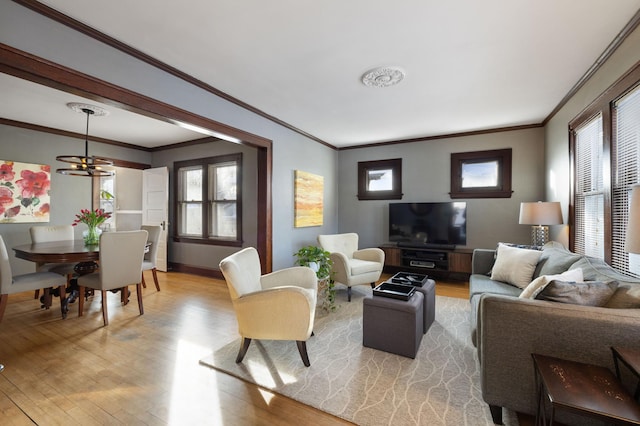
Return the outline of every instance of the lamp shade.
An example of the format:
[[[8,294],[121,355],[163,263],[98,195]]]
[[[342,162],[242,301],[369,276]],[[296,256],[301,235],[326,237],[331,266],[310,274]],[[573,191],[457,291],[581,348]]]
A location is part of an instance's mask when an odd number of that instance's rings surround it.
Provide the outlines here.
[[[625,251],[629,253],[640,254],[640,185],[637,185],[632,188],[629,200],[629,218],[627,226],[625,242]]]
[[[530,225],[555,225],[563,223],[561,207],[559,202],[542,202],[525,202],[521,203],[520,209],[519,224]]]

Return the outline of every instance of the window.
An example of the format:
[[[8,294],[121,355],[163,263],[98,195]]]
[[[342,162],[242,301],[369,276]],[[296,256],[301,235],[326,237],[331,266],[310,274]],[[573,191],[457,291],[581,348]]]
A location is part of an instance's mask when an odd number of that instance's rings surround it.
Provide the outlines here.
[[[242,240],[241,231],[241,187],[242,153],[173,163],[176,174],[176,230],[175,240],[180,241],[226,245],[241,245]]]
[[[573,170],[571,190],[570,218],[572,225],[570,229],[570,248],[575,252],[601,258],[623,274],[636,275],[629,271],[629,264],[638,262],[637,255],[630,255],[623,250],[628,218],[630,188],[639,182],[640,166],[640,66],[635,67],[569,124],[571,165]]]
[[[371,200],[402,199],[402,159],[396,159],[361,162],[358,163],[358,196],[359,200]]]
[[[511,171],[512,149],[502,149],[500,150],[492,150],[451,154],[451,190],[450,195],[452,199],[459,198],[510,198],[512,193],[511,188]]]

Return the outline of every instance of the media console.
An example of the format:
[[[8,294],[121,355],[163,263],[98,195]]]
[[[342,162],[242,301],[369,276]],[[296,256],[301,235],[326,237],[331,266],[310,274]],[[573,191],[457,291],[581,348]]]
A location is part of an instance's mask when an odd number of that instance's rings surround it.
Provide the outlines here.
[[[391,273],[401,271],[405,271],[421,273],[437,277],[455,279],[468,280],[471,273],[472,255],[472,249],[419,248],[413,247],[403,247],[392,244],[387,244],[380,247],[385,253],[385,271]]]

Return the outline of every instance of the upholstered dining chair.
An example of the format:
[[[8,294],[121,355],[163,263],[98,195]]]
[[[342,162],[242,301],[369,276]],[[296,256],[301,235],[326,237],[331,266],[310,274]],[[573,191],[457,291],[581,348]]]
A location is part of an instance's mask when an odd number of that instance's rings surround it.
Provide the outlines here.
[[[376,281],[380,278],[384,265],[385,256],[383,251],[378,248],[370,248],[358,249],[359,238],[357,233],[345,233],[341,234],[319,235],[318,242],[322,248],[330,253],[330,257],[333,263],[332,270],[332,278],[335,282],[343,284],[347,286],[348,301],[351,302],[351,287],[355,285],[368,284],[374,289]]]
[[[142,277],[142,284],[146,289],[146,285],[144,277],[144,271],[151,270],[157,291],[160,291],[159,281],[158,281],[156,265],[157,259],[157,254],[162,227],[159,225],[144,225],[140,228],[148,232],[148,243],[150,243],[149,251],[145,254],[142,267],[143,272]]]
[[[74,241],[74,231],[72,225],[55,225],[53,226],[41,225],[39,226],[32,226],[29,230],[32,243],[39,243],[55,241]],[[73,277],[76,263],[45,263],[36,267],[36,272],[54,272],[67,277],[67,285]],[[34,298],[38,300],[39,294],[39,289],[34,292]],[[64,297],[64,293],[61,295]]]
[[[8,252],[2,236],[0,236],[0,321],[2,320],[7,304],[8,295],[22,292],[51,287],[58,287],[62,295],[61,299],[61,312],[64,319],[66,316],[66,307],[64,301],[64,290],[66,283],[66,278],[59,274],[52,272],[37,272],[24,274],[13,276],[11,269]]]
[[[104,326],[108,325],[107,290],[122,289],[124,300],[128,298],[128,285],[136,285],[137,298],[140,315],[144,315],[141,282],[143,257],[148,234],[146,230],[136,230],[132,231],[106,232],[101,235],[99,246],[100,250],[98,271],[78,278],[79,294],[79,316],[83,316],[85,287],[101,291],[101,302]]]
[[[238,330],[243,340],[235,363],[241,363],[253,339],[266,340],[295,340],[304,365],[310,366],[306,345],[306,342],[312,334],[317,296],[317,279],[313,270],[307,267],[292,267],[262,275],[259,256],[255,248],[248,247],[227,257],[220,262],[220,268],[225,278],[230,294],[238,323]]]

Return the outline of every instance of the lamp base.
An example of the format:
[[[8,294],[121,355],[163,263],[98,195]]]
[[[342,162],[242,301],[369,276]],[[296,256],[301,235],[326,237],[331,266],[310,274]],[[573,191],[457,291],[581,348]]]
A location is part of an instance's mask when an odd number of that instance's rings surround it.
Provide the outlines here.
[[[542,246],[546,244],[549,240],[549,227],[542,225],[538,225],[536,226],[532,226],[531,233],[532,245],[537,246]]]

